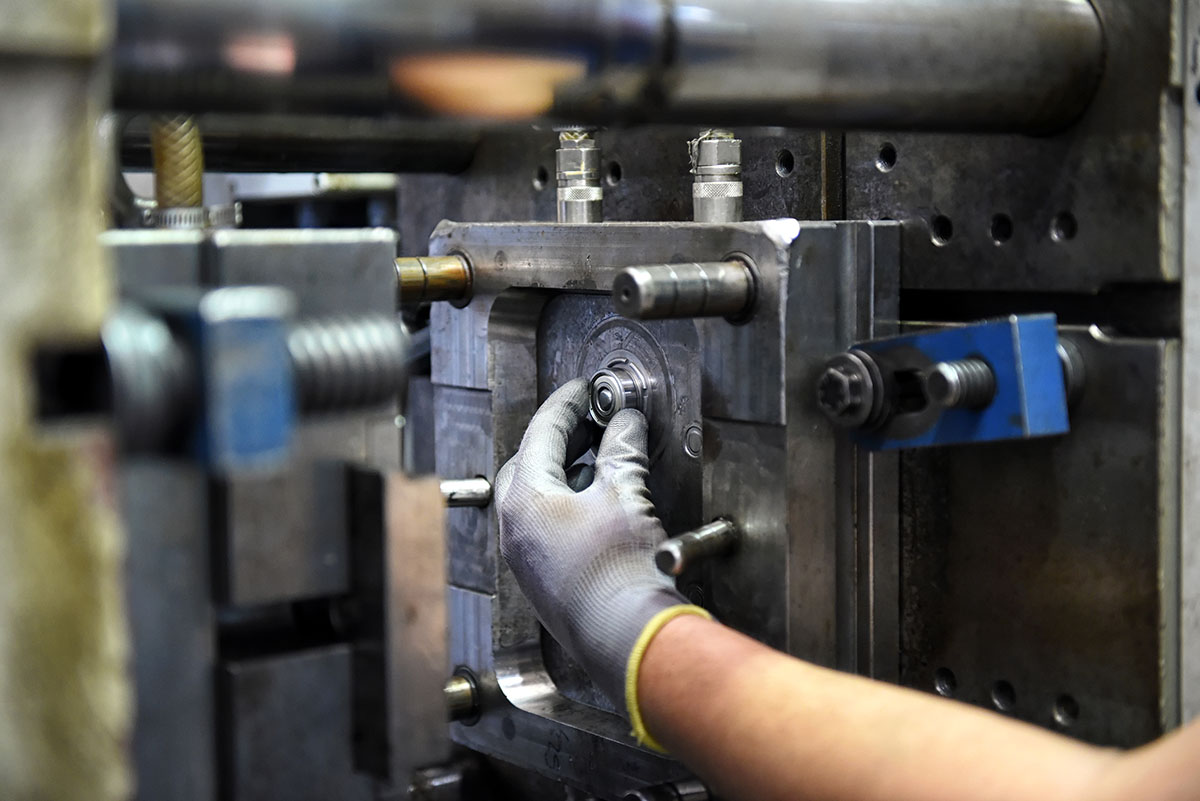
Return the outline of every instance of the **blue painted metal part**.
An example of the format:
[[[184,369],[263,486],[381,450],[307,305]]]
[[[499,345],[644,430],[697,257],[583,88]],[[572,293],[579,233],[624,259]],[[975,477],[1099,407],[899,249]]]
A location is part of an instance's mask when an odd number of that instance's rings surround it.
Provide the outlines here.
[[[199,380],[190,443],[191,456],[214,472],[222,474],[271,471],[286,464],[297,417],[293,370],[286,340],[296,304],[290,293],[278,287],[228,287],[201,292],[183,290],[158,293],[151,305],[165,315],[175,334],[183,339],[193,354]]]
[[[877,358],[882,365],[912,360],[902,354],[918,351],[932,364],[969,358],[983,359],[993,370],[997,390],[991,403],[982,409],[945,409],[928,427],[901,438],[894,435],[899,427],[889,424],[878,430],[855,432],[855,442],[873,451],[1054,436],[1069,432],[1067,396],[1062,364],[1058,352],[1057,317],[1048,314],[1020,316],[865,343],[855,347]]]

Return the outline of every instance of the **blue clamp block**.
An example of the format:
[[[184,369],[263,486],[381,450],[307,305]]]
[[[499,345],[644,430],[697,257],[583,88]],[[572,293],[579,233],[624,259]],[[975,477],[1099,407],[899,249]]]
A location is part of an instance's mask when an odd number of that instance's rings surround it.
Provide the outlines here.
[[[879,430],[855,432],[855,441],[870,451],[1033,438],[1069,433],[1068,402],[1055,315],[1048,314],[1021,316],[865,343],[855,347],[894,370],[899,365],[911,372],[938,363],[970,358],[983,359],[992,369],[997,387],[992,401],[982,409],[935,408],[899,413]]]
[[[274,287],[244,286],[203,291],[183,290],[157,292],[151,306],[165,315],[174,333],[185,342],[192,356],[198,380],[190,443],[191,456],[218,473],[271,471],[286,464],[297,417],[293,372],[287,339],[296,304],[290,292]]]

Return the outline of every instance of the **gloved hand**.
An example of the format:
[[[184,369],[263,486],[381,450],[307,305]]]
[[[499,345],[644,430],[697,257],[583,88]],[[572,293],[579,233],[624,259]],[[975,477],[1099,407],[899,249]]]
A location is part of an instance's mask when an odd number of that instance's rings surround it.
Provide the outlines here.
[[[648,492],[647,422],[638,410],[621,410],[609,424],[597,452],[594,481],[579,493],[569,487],[565,470],[575,455],[567,453],[574,432],[584,424],[589,404],[588,381],[577,378],[554,392],[534,416],[517,453],[501,470],[495,482],[501,552],[543,625],[620,709],[624,704],[639,740],[662,750],[646,733],[637,706],[636,681],[642,655],[654,635],[669,620],[681,614],[709,615],[686,601],[654,566],[654,551],[665,535]]]

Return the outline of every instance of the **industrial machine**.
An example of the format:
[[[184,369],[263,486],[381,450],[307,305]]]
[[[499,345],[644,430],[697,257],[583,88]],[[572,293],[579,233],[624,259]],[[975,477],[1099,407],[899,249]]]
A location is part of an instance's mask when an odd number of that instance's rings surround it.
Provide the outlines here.
[[[685,596],[737,630],[806,660],[978,705],[1090,742],[1132,748],[1200,714],[1200,354],[1200,0],[262,0],[0,0],[0,165],[8,190],[0,204],[0,431],[0,797],[115,800],[708,799],[711,793],[684,765],[637,744],[627,723],[540,625],[500,556],[491,485],[541,401],[568,379],[589,378],[593,426],[632,406],[649,418],[650,491],[669,535],[655,559]]]

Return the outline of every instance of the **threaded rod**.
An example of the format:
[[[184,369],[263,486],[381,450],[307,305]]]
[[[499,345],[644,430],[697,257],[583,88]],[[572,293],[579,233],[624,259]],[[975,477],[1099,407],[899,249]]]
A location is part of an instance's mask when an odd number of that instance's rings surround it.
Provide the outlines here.
[[[295,327],[289,334],[288,346],[294,368],[298,402],[301,412],[332,411],[364,407],[380,404],[400,394],[405,385],[408,336],[399,320],[385,315],[369,315],[350,318],[335,318],[306,322]]]

